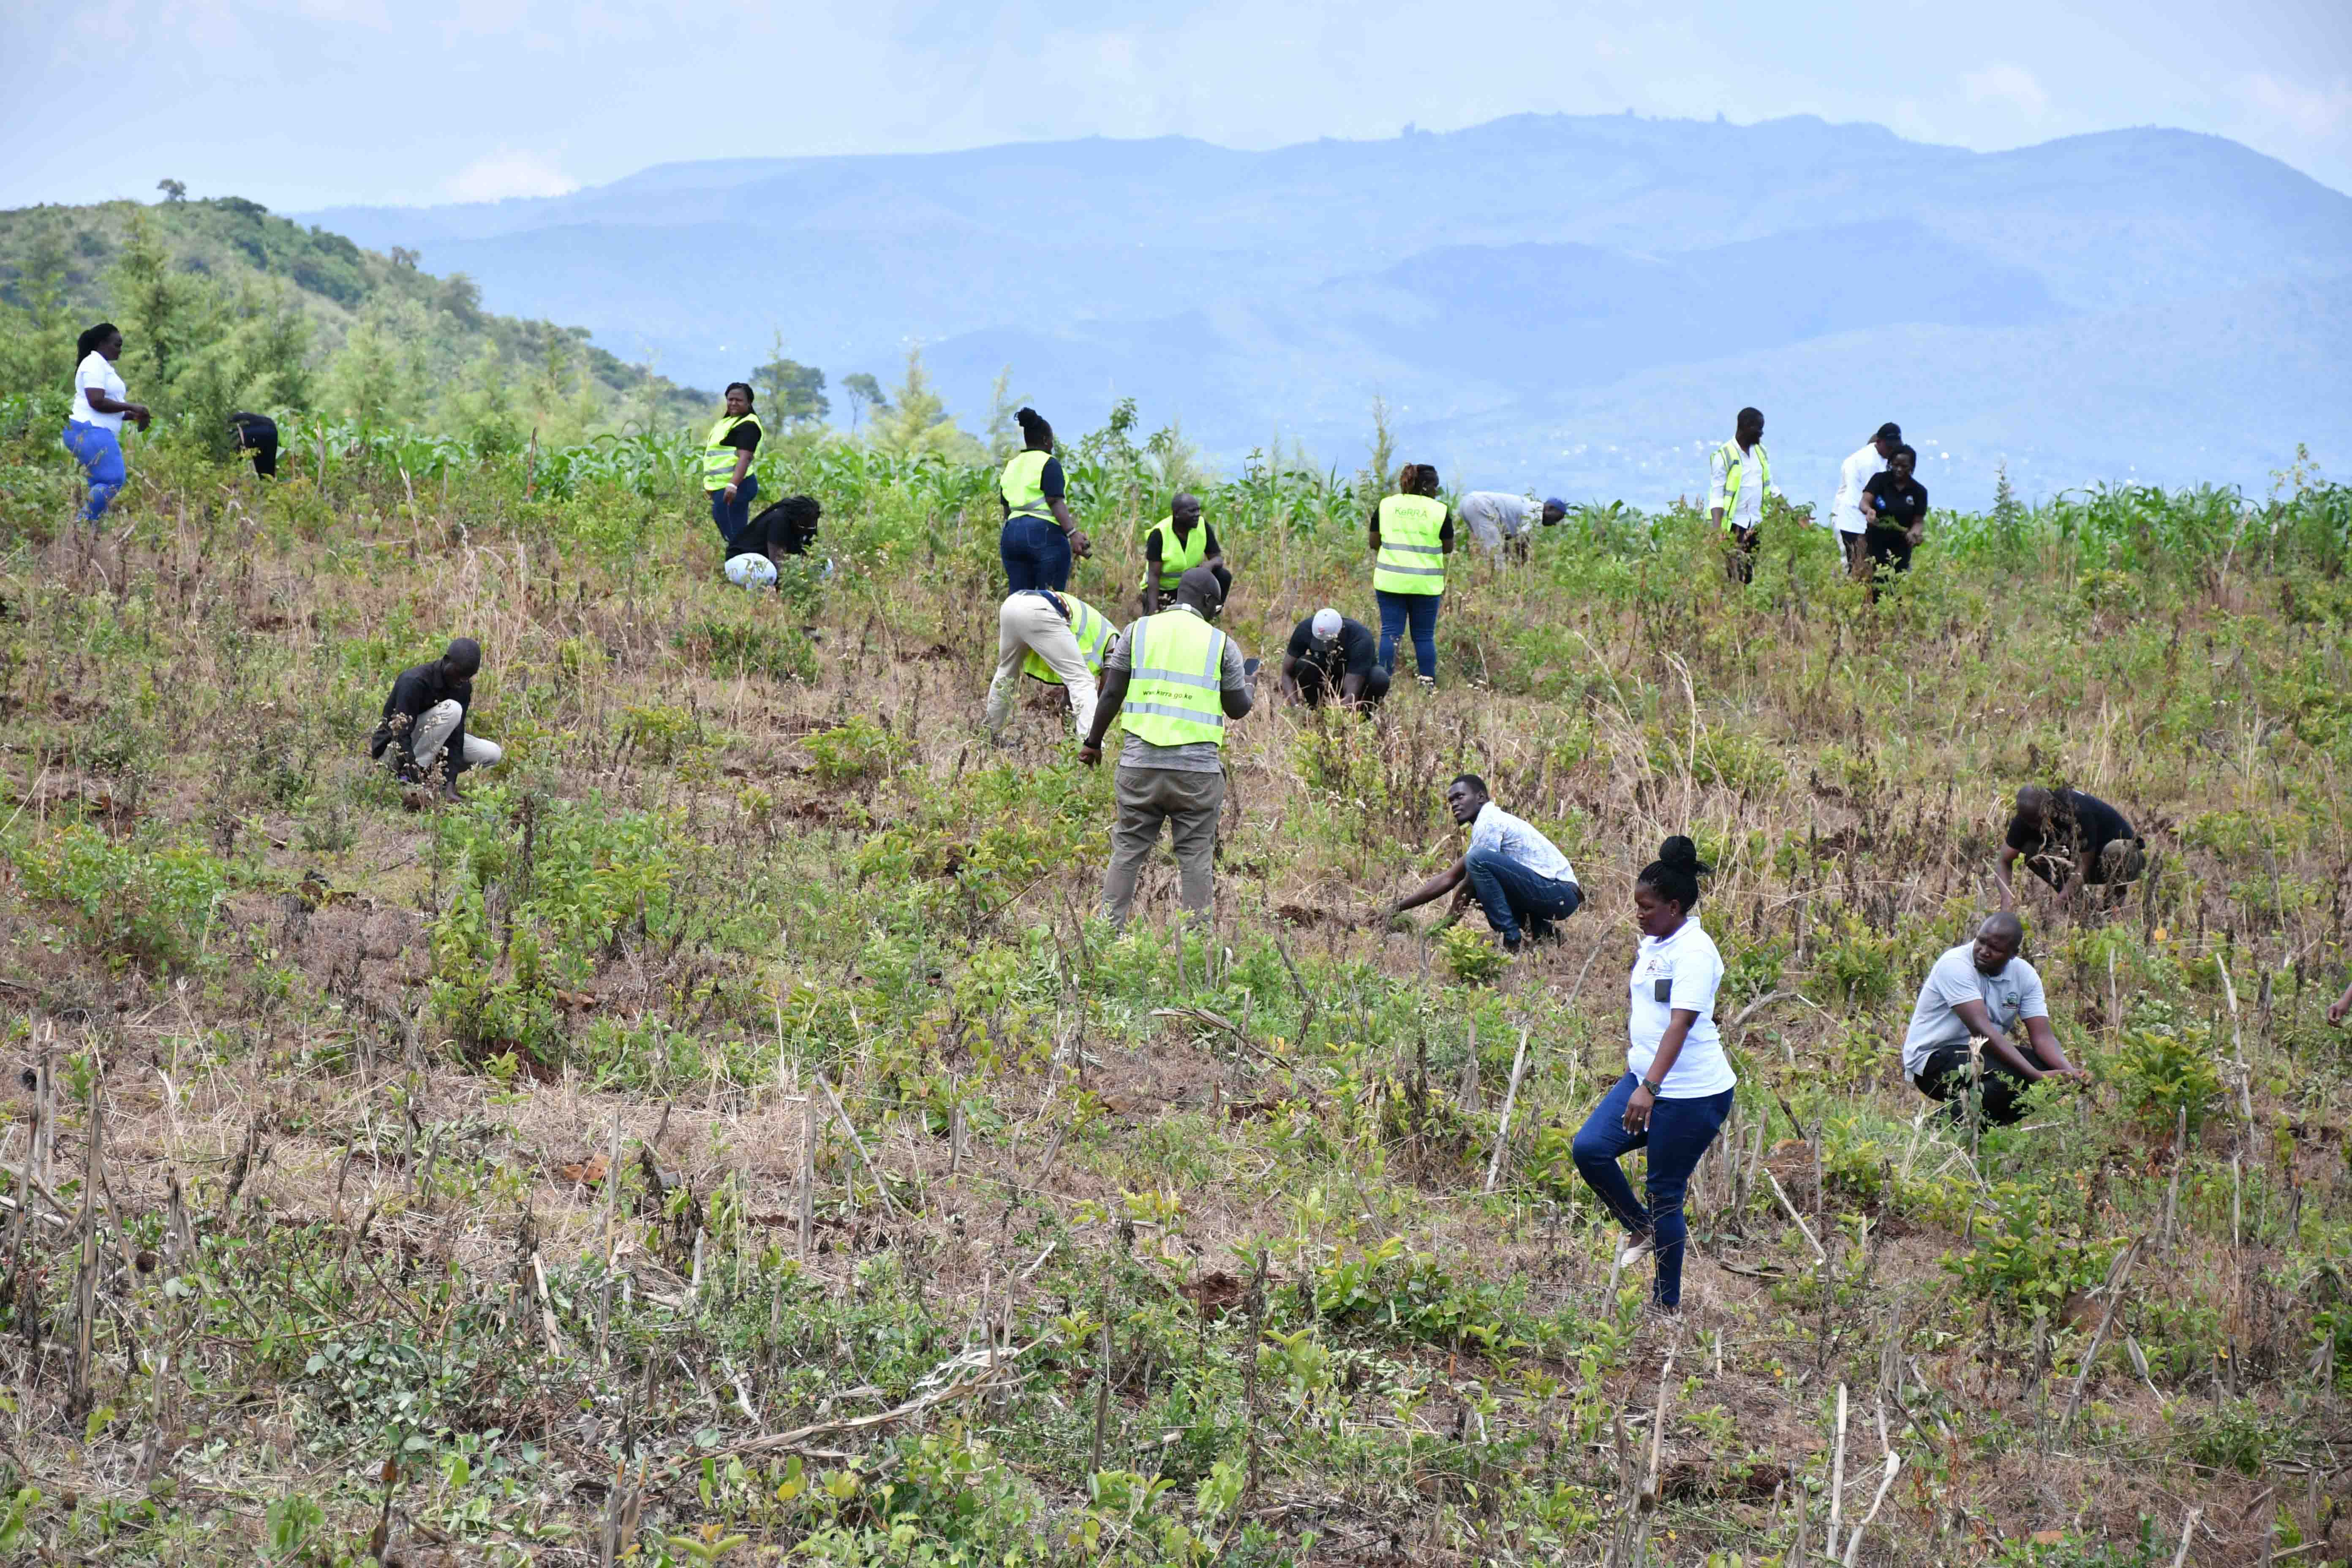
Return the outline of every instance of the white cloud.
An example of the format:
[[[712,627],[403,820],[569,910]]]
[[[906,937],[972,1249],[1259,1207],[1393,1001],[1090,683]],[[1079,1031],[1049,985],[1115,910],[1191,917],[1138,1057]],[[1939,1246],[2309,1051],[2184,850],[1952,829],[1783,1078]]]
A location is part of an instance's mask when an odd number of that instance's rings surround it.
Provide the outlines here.
[[[444,184],[445,199],[458,202],[490,202],[514,197],[541,197],[562,195],[578,188],[579,182],[563,174],[551,160],[532,152],[503,148],[470,163]]]
[[[2352,129],[2352,83],[2340,79],[2328,88],[2317,89],[2282,79],[2266,72],[2247,77],[2242,91],[2260,118],[2313,138],[2330,137]]]
[[[1963,75],[1962,86],[1971,103],[2006,102],[2028,119],[2040,119],[2048,106],[2048,94],[2032,71],[2012,63],[2000,63]]]

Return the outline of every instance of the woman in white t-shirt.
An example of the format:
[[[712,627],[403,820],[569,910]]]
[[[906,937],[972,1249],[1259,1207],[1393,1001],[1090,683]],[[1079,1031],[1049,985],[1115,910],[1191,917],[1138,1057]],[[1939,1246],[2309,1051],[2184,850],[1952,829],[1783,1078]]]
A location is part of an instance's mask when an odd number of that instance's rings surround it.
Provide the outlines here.
[[[127,472],[119,433],[126,417],[144,432],[150,426],[150,411],[142,405],[126,401],[127,386],[113,366],[124,349],[121,332],[110,322],[100,322],[79,334],[74,399],[63,434],[63,444],[83,467],[88,478],[89,498],[79,516],[95,525],[127,480]]]
[[[1638,877],[1633,896],[1642,936],[1630,983],[1628,1071],[1597,1106],[1573,1141],[1573,1157],[1581,1175],[1630,1235],[1628,1263],[1648,1249],[1655,1254],[1654,1308],[1669,1314],[1679,1307],[1682,1258],[1686,1233],[1682,1204],[1689,1178],[1729,1113],[1736,1079],[1724,1053],[1712,1011],[1724,970],[1719,952],[1691,913],[1699,899],[1698,877],[1706,871],[1689,837],[1675,836]],[[1647,1148],[1647,1207],[1638,1205],[1618,1161],[1627,1152]]]

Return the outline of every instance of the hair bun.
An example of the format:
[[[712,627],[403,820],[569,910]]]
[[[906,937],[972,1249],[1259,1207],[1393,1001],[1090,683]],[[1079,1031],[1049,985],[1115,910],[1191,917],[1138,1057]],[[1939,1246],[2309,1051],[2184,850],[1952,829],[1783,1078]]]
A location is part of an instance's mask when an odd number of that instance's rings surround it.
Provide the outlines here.
[[[1675,835],[1664,840],[1658,852],[1658,862],[1667,867],[1703,874],[1711,868],[1700,862],[1694,841],[1685,836]]]

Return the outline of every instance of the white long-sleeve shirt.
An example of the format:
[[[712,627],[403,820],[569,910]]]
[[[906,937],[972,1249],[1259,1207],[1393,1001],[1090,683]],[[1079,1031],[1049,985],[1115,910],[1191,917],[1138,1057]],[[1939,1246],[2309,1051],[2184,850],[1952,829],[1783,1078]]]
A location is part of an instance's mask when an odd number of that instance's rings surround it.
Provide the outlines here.
[[[1829,514],[1832,524],[1838,532],[1859,534],[1865,531],[1867,522],[1860,510],[1860,499],[1869,479],[1884,469],[1885,464],[1874,440],[1843,461],[1838,488]]]
[[[1755,462],[1756,451],[1753,447],[1742,456],[1742,466],[1750,469],[1742,479],[1736,508],[1725,520],[1729,525],[1745,530],[1759,527],[1766,486],[1757,479],[1761,465]],[[1724,446],[1716,447],[1710,458],[1709,511],[1724,506],[1729,468]],[[1769,487],[1773,495],[1782,495],[1777,484]],[[1731,444],[1730,450],[1738,451],[1736,442]]]

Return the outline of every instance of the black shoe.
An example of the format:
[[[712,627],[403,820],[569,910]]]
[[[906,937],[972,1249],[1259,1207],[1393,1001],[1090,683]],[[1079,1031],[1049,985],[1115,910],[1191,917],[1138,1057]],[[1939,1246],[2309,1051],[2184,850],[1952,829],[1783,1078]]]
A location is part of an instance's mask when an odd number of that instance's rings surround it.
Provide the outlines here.
[[[1524,936],[1520,933],[1515,932],[1504,936],[1502,942],[1503,950],[1507,954],[1517,954],[1524,947]]]
[[[1538,920],[1530,922],[1527,928],[1527,934],[1532,941],[1541,943],[1557,943],[1562,939],[1558,929],[1549,920]]]

